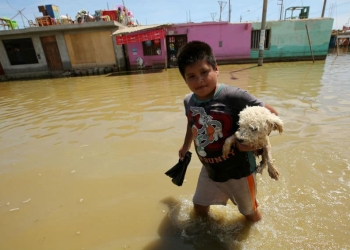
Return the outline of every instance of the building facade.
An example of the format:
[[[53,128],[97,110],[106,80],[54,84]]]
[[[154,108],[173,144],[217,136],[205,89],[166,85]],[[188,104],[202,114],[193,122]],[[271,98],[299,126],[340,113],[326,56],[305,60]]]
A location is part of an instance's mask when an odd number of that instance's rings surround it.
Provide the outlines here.
[[[75,24],[37,27],[15,30],[0,31],[0,69],[0,77],[8,79],[44,77],[47,76],[57,76],[68,71],[73,71],[77,69],[86,70],[92,68],[114,67],[120,70],[125,69],[126,65],[122,46],[117,46],[111,34],[123,26],[113,20],[107,22],[96,22],[84,23],[83,25]]]
[[[261,28],[261,22],[245,23],[211,22],[155,25],[128,27],[114,21],[104,21],[102,22],[89,22],[81,24],[34,27],[18,30],[0,31],[0,79],[28,78],[46,76],[58,76],[65,72],[79,71],[92,72],[105,68],[111,68],[115,71],[136,70],[144,68],[162,68],[177,67],[176,55],[180,47],[189,41],[200,40],[206,42],[213,48],[218,64],[252,63],[257,62],[259,52]],[[277,61],[322,60],[326,58],[333,25],[333,18],[306,19],[308,18],[266,22],[263,60],[269,62]]]

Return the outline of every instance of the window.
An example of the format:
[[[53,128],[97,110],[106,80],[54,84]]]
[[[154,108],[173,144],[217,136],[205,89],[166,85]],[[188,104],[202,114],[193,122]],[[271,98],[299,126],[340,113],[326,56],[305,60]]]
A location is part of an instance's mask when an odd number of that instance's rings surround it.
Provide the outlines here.
[[[260,35],[260,30],[252,30],[251,35],[251,49],[259,49]],[[268,49],[269,48],[270,40],[270,29],[266,29],[268,30],[265,30],[265,40],[264,49]]]
[[[161,55],[162,53],[161,48],[161,44],[160,39],[155,39],[157,40],[151,40],[142,42],[143,50],[143,54],[144,56]]]
[[[30,64],[38,63],[38,61],[34,47],[31,39],[29,38],[23,38],[21,39],[17,39],[3,40],[3,43],[9,59],[11,65],[15,65]]]

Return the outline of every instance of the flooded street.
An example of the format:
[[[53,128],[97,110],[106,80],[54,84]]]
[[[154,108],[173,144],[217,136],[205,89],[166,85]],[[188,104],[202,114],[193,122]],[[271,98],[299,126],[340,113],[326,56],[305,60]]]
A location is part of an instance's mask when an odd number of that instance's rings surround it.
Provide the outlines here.
[[[178,162],[178,150],[182,144],[186,126],[183,103],[183,98],[189,91],[177,69],[137,72],[126,75],[112,75],[5,82],[0,84],[0,249],[8,250],[117,249],[171,250],[266,249],[350,249],[350,162],[349,157],[350,143],[350,54],[330,54],[325,61],[266,63],[261,67],[251,64],[219,66],[221,82],[242,88],[276,108],[285,125],[281,136],[276,131],[270,135],[275,163],[280,172],[280,180],[271,180],[266,170],[258,176],[258,199],[264,220],[252,225],[247,223],[232,202],[226,207],[212,207],[209,220],[204,221],[194,217],[191,202],[201,165],[192,146],[193,157],[186,174],[186,181],[182,187],[176,187],[164,173]]]

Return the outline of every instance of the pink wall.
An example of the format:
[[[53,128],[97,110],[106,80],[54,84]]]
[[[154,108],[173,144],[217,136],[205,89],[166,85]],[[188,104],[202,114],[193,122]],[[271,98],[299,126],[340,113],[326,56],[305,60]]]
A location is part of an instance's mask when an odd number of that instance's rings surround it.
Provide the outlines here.
[[[191,23],[177,24],[166,28],[166,35],[183,35],[187,34],[187,41],[200,40],[206,42],[211,46],[218,61],[223,60],[241,59],[250,58],[251,23],[239,23],[217,22],[207,22],[203,23]],[[136,43],[128,44],[128,49],[130,64],[133,69],[137,66],[136,61],[136,57],[142,57],[146,66],[151,66],[155,64],[165,64],[166,49],[164,43],[164,39],[161,39],[161,43],[162,55],[152,56],[143,56],[142,43]],[[222,45],[220,48],[220,41]]]
[[[165,64],[165,61],[166,49],[164,45],[164,39],[161,39],[161,44],[162,54],[160,55],[148,56],[144,56],[143,53],[143,48],[142,43],[132,43],[127,45],[130,64],[132,68],[133,68],[137,67],[137,63],[136,61],[137,57],[141,57],[143,59],[145,67],[146,66],[151,66],[155,64]]]
[[[177,29],[178,34],[187,34],[188,38],[188,41],[199,40],[203,41],[209,44],[212,48],[217,60],[222,60],[236,58],[250,58],[250,49],[251,27],[251,23],[238,23],[216,22],[207,22],[209,23],[189,24],[179,24],[174,26],[176,31]],[[222,42],[222,47],[218,46],[220,41]],[[168,28],[168,30],[174,29],[174,28]]]

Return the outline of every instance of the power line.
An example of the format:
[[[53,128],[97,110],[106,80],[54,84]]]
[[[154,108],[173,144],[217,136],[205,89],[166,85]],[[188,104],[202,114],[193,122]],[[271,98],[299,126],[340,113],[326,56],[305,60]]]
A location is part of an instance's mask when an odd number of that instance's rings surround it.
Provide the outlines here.
[[[336,8],[343,5],[348,4],[350,3],[350,1],[347,1],[349,2],[345,2],[340,4],[335,4],[328,8],[326,9],[328,10],[332,8]],[[317,14],[321,11],[318,11],[310,13],[310,15],[313,14]]]

